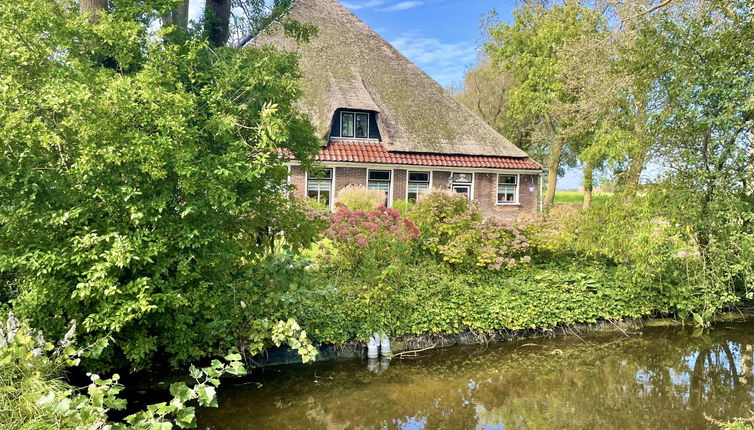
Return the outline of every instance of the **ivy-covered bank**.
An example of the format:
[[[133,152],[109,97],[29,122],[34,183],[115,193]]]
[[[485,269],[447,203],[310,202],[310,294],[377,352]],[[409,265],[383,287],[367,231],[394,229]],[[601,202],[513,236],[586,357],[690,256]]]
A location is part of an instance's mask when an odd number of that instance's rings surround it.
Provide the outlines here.
[[[352,211],[343,203],[324,225],[323,239],[308,252],[298,255],[270,256],[255,285],[262,297],[258,311],[277,319],[287,315],[297,320],[316,344],[336,344],[364,340],[377,330],[396,338],[427,335],[448,335],[469,332],[481,335],[521,329],[544,329],[571,324],[671,314],[705,325],[721,309],[746,302],[749,293],[745,286],[722,282],[703,268],[700,256],[689,252],[689,239],[683,231],[650,213],[647,200],[628,206],[608,206],[583,213],[566,207],[553,210],[538,220],[515,224],[482,218],[472,203],[460,196],[434,191],[415,205],[399,205],[401,211],[383,208]]]
[[[548,263],[534,264],[499,273],[479,271],[459,271],[437,263],[425,263],[412,266],[396,267],[385,270],[378,279],[366,279],[353,272],[336,272],[324,269],[308,272],[303,268],[296,293],[287,294],[282,300],[286,309],[306,330],[313,341],[323,343],[342,343],[354,340],[366,340],[376,329],[395,337],[462,333],[466,331],[482,334],[509,330],[544,329],[560,325],[642,317],[669,312],[676,308],[675,298],[668,295],[671,290],[688,302],[699,299],[693,290],[676,291],[675,286],[651,281],[632,281],[617,267],[572,265],[567,263]]]

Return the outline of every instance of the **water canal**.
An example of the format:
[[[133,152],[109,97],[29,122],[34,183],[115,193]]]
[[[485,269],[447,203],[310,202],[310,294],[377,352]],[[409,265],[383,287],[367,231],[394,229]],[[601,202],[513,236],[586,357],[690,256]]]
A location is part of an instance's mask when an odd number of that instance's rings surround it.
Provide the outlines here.
[[[716,428],[706,417],[725,420],[735,417],[751,416],[754,405],[754,377],[752,373],[754,322],[730,322],[716,324],[712,330],[702,331],[689,327],[653,327],[627,333],[597,333],[579,338],[540,338],[478,346],[452,347],[424,353],[419,357],[370,366],[365,360],[346,360],[260,369],[241,383],[221,385],[219,396],[220,408],[200,410],[199,429],[596,429],[693,429]]]

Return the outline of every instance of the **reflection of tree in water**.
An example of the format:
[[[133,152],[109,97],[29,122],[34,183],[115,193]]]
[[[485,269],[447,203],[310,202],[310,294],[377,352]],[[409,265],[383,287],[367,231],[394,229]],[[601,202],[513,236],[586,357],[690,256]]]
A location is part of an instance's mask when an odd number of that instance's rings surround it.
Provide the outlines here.
[[[382,428],[472,428],[503,425],[507,428],[702,428],[708,425],[703,414],[718,418],[745,416],[754,405],[754,378],[752,374],[752,343],[754,328],[751,324],[727,324],[699,337],[669,329],[652,329],[627,339],[614,335],[600,335],[588,338],[586,344],[574,339],[538,340],[499,345],[488,348],[474,347],[446,349],[413,361],[394,361],[389,369],[379,374],[370,373],[358,360],[287,368],[283,374],[271,368],[256,377],[264,386],[247,385],[220,390],[221,409],[201,411],[200,428],[296,428],[319,429]]]

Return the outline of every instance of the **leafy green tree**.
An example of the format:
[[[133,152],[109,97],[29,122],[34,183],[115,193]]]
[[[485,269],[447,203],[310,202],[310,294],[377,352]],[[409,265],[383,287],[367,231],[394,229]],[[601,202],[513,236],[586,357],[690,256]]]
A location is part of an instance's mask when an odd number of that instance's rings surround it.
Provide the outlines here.
[[[671,222],[686,226],[701,257],[700,284],[722,292],[748,291],[753,274],[754,248],[754,200],[752,196],[752,130],[754,126],[754,46],[740,41],[750,40],[754,32],[751,3],[744,0],[719,0],[705,3],[700,10],[687,9],[678,14],[664,13],[659,23],[647,35],[656,47],[654,99],[665,105],[664,109],[652,113],[650,119],[651,131],[657,138],[657,155],[665,167],[664,176],[658,187],[656,205]]]
[[[157,358],[179,363],[223,350],[236,340],[233,328],[254,292],[245,280],[271,234],[270,214],[282,219],[292,206],[287,198],[287,170],[279,155],[283,149],[305,161],[319,149],[312,125],[295,107],[299,92],[297,64],[294,55],[269,49],[215,48],[200,38],[176,38],[170,25],[151,35],[149,24],[178,3],[171,1],[146,3],[118,2],[108,11],[99,11],[95,23],[69,3],[33,0],[0,7],[0,262],[0,273],[14,272],[19,296],[13,301],[17,313],[52,338],[60,337],[72,318],[79,322],[86,342],[111,333],[116,347],[106,352],[109,365],[147,366]]]
[[[555,4],[548,8],[538,3],[527,3],[514,12],[515,18],[513,25],[498,23],[488,29],[491,41],[486,44],[486,50],[493,63],[505,68],[513,75],[514,86],[508,93],[508,115],[517,120],[541,124],[540,133],[532,137],[547,148],[548,188],[545,200],[545,205],[552,205],[560,167],[567,150],[568,136],[564,131],[573,119],[574,113],[571,106],[580,96],[568,91],[563,74],[567,60],[566,49],[570,44],[578,42],[582,37],[599,32],[603,24],[600,14],[576,2],[569,1],[563,4]]]

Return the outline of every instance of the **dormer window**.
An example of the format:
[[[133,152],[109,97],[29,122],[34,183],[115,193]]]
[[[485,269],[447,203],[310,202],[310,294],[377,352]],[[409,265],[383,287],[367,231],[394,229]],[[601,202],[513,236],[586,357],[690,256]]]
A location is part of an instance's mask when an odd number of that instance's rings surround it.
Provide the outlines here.
[[[344,110],[341,114],[341,137],[364,138],[369,138],[369,113],[344,112]]]

